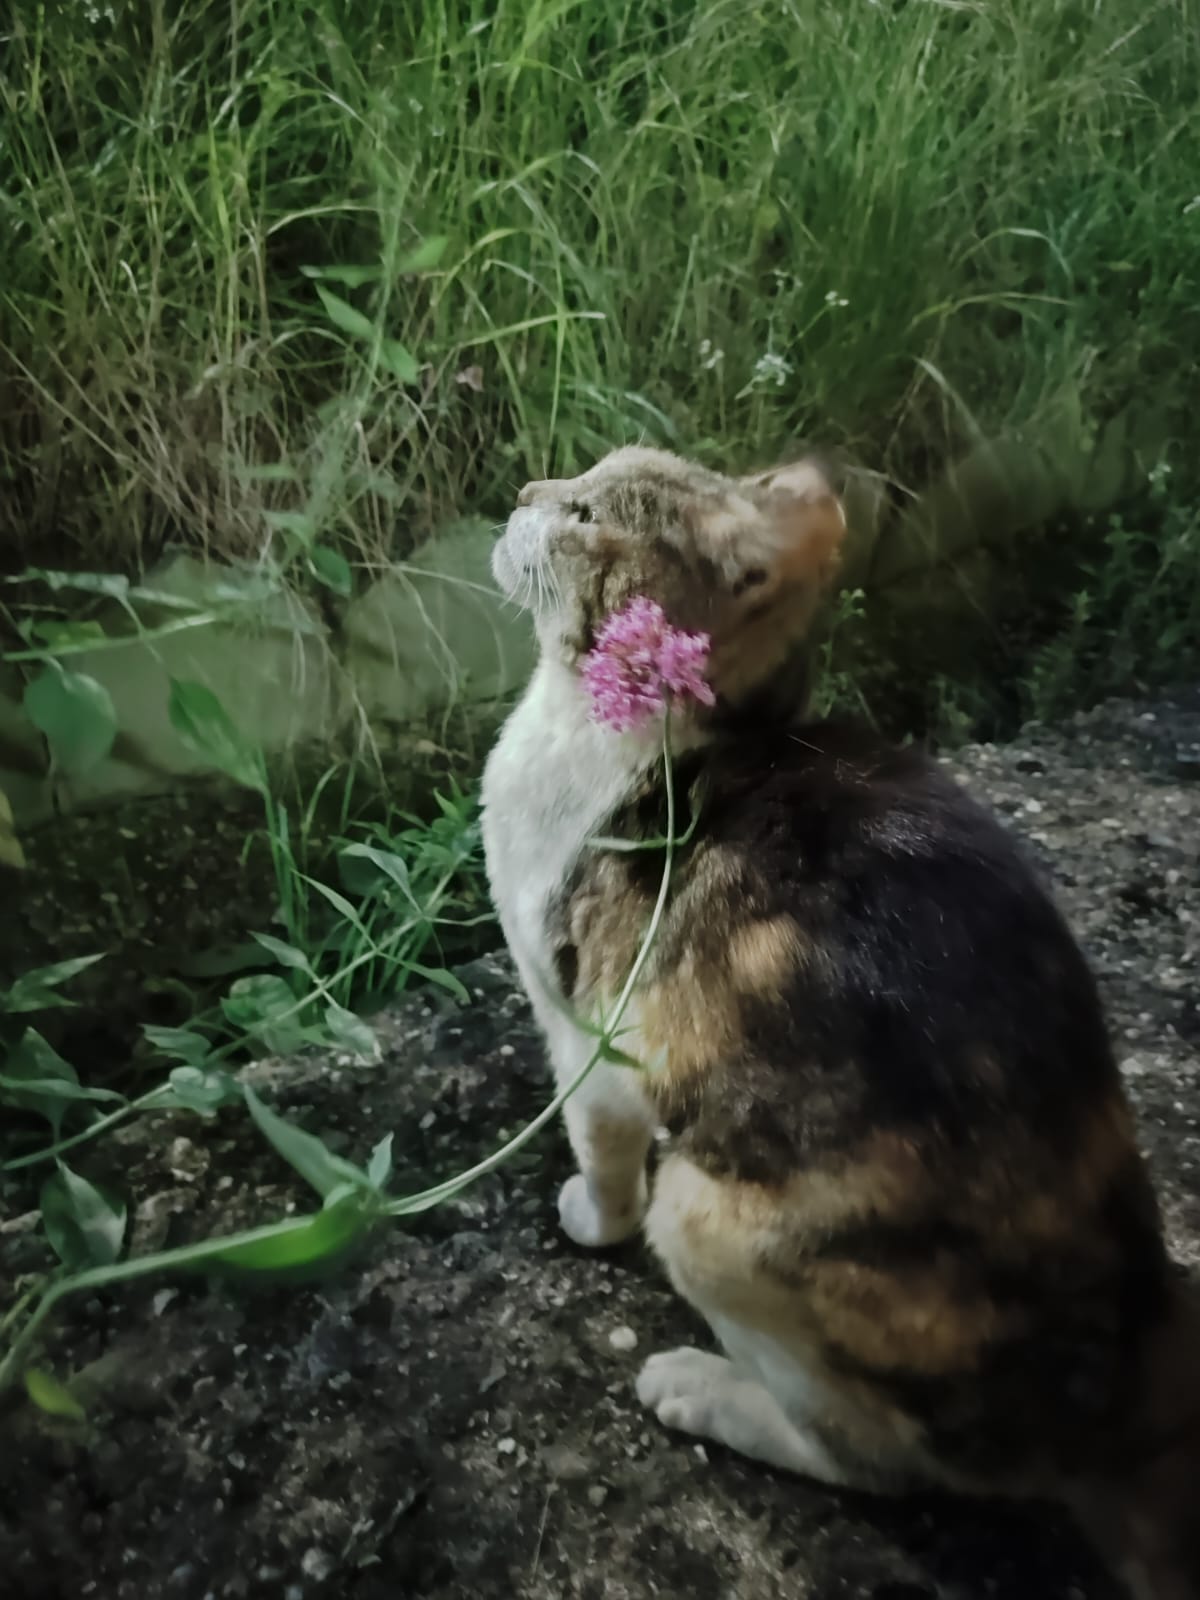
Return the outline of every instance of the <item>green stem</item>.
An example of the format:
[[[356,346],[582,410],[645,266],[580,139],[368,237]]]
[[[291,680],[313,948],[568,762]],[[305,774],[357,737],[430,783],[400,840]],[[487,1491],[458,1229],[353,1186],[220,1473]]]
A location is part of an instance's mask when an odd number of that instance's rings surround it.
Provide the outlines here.
[[[153,1101],[164,1093],[167,1085],[159,1085],[145,1094],[92,1123],[81,1131],[48,1147],[44,1147],[22,1156],[0,1163],[0,1172],[14,1171],[55,1159],[63,1153],[90,1140],[131,1116],[154,1108]]]
[[[647,931],[621,993],[588,1061],[575,1077],[539,1114],[505,1145],[464,1173],[416,1194],[391,1202],[385,1208],[385,1215],[402,1216],[429,1209],[456,1194],[471,1183],[495,1170],[534,1137],[560,1110],[611,1048],[620,1030],[619,1025],[649,956],[665,910],[677,841],[675,837],[675,811],[669,716],[664,723],[663,752],[667,805],[667,834],[664,841],[665,857],[659,889]]]
[[[314,1215],[307,1214],[214,1239],[210,1239],[110,1265],[94,1267],[57,1281],[46,1291],[0,1364],[0,1395],[24,1371],[24,1358],[39,1330],[59,1300],[85,1289],[98,1289],[180,1267],[195,1266],[233,1249],[274,1240],[311,1225]]]

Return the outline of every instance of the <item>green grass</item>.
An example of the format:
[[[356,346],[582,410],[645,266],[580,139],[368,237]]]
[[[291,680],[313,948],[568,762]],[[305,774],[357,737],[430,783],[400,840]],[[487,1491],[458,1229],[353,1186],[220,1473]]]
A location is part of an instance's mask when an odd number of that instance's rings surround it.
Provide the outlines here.
[[[570,472],[616,442],[645,436],[736,465],[770,459],[803,436],[842,446],[903,484],[919,484],[973,437],[1067,412],[1086,430],[1133,405],[1149,412],[1160,454],[1184,433],[1200,326],[1198,284],[1200,15],[1194,0],[796,1],[600,5],[597,0],[348,0],[155,3],[139,8],[24,6],[0,43],[0,211],[6,267],[0,292],[0,560],[48,559],[48,550],[127,567],[167,539],[252,555],[289,531],[289,516],[374,563],[464,505],[499,510],[528,475]]]

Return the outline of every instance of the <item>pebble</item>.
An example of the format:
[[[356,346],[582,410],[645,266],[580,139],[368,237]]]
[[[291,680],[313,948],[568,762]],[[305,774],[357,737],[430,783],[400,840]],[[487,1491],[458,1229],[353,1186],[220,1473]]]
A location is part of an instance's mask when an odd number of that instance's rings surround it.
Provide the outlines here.
[[[609,1335],[610,1346],[616,1351],[624,1353],[631,1352],[636,1348],[638,1341],[635,1331],[627,1325],[622,1325],[613,1329]]]

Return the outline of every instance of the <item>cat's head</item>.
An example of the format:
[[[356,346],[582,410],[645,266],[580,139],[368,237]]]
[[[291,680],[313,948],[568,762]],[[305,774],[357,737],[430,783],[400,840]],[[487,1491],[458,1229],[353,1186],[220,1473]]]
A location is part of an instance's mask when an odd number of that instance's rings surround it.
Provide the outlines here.
[[[834,573],[845,524],[841,506],[824,473],[810,460],[742,479],[728,477],[657,450],[629,447],[614,451],[578,478],[528,483],[493,554],[493,573],[504,593],[534,612],[542,649],[573,665],[590,647],[605,619],[636,595],[656,600],[673,626],[707,633],[713,638],[708,677],[720,697],[736,702],[769,680],[807,634],[819,597]]]

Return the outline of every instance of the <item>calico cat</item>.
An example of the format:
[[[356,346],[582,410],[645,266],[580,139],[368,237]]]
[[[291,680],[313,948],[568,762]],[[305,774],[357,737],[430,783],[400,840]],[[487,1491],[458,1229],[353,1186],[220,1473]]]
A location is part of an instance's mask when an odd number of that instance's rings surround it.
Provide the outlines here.
[[[799,721],[795,668],[838,555],[845,520],[826,476],[811,462],[735,480],[651,449],[617,450],[579,478],[528,485],[493,556],[497,583],[534,611],[540,663],[487,764],[483,831],[494,901],[561,1084],[577,1076],[595,1041],[577,1022],[609,1007],[633,965],[662,875],[662,851],[592,848],[594,835],[650,840],[664,831],[664,771],[659,730],[619,733],[592,720],[579,666],[603,622],[636,595],[655,600],[673,624],[712,636],[707,675],[716,703],[673,712],[674,790],[699,804],[699,825],[675,863],[667,906],[621,1044],[644,1068],[601,1063],[564,1108],[579,1171],[560,1192],[561,1226],[579,1245],[605,1247],[643,1229],[676,1288],[706,1317],[725,1355],[688,1348],[651,1355],[637,1381],[638,1398],[666,1425],[826,1483],[897,1492],[934,1486],[974,1493],[1057,1497],[1073,1509],[1139,1596],[1200,1600],[1200,1310],[1171,1265],[1090,972],[1065,923],[1007,832],[928,759],[852,727]],[[648,1157],[658,1128],[669,1133],[648,1186]]]

